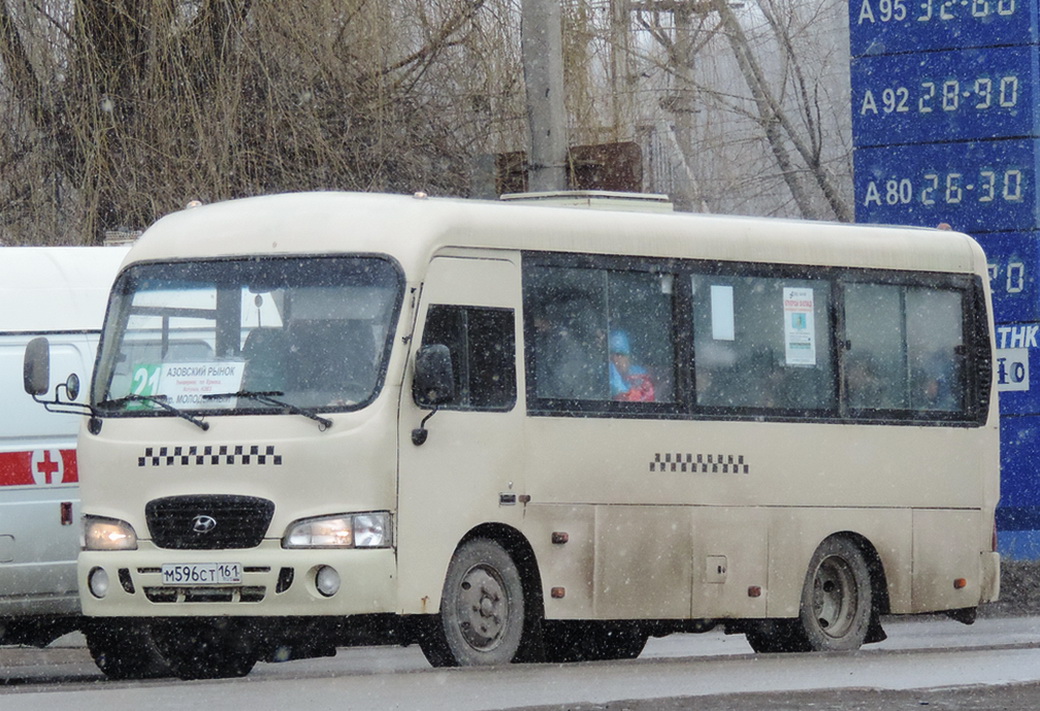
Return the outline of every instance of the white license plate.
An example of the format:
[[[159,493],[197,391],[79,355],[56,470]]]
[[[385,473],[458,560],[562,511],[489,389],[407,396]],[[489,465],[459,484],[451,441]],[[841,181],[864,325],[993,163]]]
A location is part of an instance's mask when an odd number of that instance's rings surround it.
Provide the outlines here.
[[[242,566],[238,563],[192,563],[188,564],[164,564],[161,568],[163,585],[178,586],[236,585],[242,583]]]

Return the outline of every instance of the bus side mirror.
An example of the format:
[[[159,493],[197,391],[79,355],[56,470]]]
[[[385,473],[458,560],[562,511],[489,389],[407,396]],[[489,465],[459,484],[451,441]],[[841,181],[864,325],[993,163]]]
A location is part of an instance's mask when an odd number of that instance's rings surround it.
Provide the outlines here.
[[[445,344],[431,344],[421,348],[416,355],[415,372],[413,383],[413,397],[418,404],[432,406],[433,410],[422,419],[420,426],[411,432],[413,445],[420,446],[426,442],[428,431],[425,426],[428,420],[436,413],[439,406],[452,401],[455,395],[452,361],[450,351]]]
[[[413,385],[413,393],[418,403],[436,407],[452,401],[455,396],[452,358],[448,346],[441,344],[431,344],[423,347],[417,352]]]
[[[31,340],[26,347],[23,364],[23,385],[26,392],[34,397],[46,395],[50,386],[50,373],[49,342],[46,337],[38,337]]]

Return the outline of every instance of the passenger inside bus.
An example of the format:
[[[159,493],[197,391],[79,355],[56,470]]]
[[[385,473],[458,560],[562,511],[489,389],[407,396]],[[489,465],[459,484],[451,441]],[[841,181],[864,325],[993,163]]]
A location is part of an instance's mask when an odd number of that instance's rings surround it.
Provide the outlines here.
[[[911,405],[917,409],[929,410],[954,411],[962,408],[961,398],[954,385],[961,380],[956,373],[956,354],[935,350],[922,358],[912,372],[912,400]]]
[[[851,408],[862,409],[878,409],[884,407],[885,397],[882,378],[878,375],[878,368],[875,357],[871,353],[855,354],[850,353],[846,358],[846,382],[847,400]]]
[[[633,362],[630,340],[627,332],[620,330],[611,331],[608,342],[609,350],[609,374],[612,399],[618,401],[641,402],[653,402],[655,398],[654,384],[649,372],[643,367]]]
[[[284,388],[284,362],[288,348],[284,329],[264,327],[252,329],[246,338],[242,352],[245,363],[242,386],[243,390],[253,392],[281,392]]]
[[[565,299],[545,304],[541,312],[535,319],[537,358],[537,388],[539,397],[592,400],[607,399],[607,370],[602,363],[603,354],[602,337],[590,324],[595,323],[597,314],[590,304],[579,299]]]
[[[343,405],[363,401],[373,390],[376,378],[375,349],[370,327],[365,322],[339,319],[294,320],[288,327],[288,356],[285,364],[287,385],[286,391],[300,398],[296,404],[303,406]]]

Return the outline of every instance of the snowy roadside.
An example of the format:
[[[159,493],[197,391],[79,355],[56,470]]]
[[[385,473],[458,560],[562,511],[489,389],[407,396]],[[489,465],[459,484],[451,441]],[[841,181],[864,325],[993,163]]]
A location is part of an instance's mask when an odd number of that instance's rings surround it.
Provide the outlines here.
[[[1003,561],[1001,565],[1001,592],[999,602],[983,605],[979,610],[979,615],[987,617],[1016,617],[1040,614],[1040,562],[1032,561]]]

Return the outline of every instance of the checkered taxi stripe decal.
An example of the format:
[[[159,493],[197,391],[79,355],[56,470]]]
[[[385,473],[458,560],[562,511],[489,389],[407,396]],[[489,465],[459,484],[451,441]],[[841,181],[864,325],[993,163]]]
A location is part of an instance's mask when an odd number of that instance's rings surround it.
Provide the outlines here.
[[[275,446],[243,445],[214,445],[216,446],[160,447],[149,447],[145,449],[144,456],[138,458],[138,467],[229,465],[269,465],[278,466],[282,465],[282,455],[277,454]]]
[[[655,453],[654,460],[649,463],[650,472],[728,473],[741,474],[749,474],[749,466],[742,455],[677,453]]]

